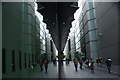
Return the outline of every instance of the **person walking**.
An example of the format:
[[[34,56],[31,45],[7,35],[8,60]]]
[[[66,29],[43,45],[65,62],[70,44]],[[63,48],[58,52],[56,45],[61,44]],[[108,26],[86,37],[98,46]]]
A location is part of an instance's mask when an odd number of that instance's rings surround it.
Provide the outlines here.
[[[97,67],[99,64],[99,58],[96,59]]]
[[[108,58],[105,62],[109,73],[110,75],[111,69],[111,65],[112,61],[111,58]]]
[[[66,56],[66,64],[68,64],[68,58]]]
[[[77,71],[78,61],[76,58],[74,61],[75,70]]]
[[[80,67],[81,71],[82,69],[83,63],[83,59],[81,57],[79,61]]]
[[[47,72],[48,66],[48,61],[46,59],[44,62],[45,72]]]
[[[43,67],[44,61],[42,59],[40,62],[40,67],[41,71],[43,71]]]
[[[90,59],[89,60],[89,66],[92,73],[94,73],[94,62],[92,58]]]
[[[103,61],[102,57],[99,57],[99,66],[102,67],[102,63]]]
[[[85,63],[88,69],[89,67],[89,60],[88,58],[85,62]]]

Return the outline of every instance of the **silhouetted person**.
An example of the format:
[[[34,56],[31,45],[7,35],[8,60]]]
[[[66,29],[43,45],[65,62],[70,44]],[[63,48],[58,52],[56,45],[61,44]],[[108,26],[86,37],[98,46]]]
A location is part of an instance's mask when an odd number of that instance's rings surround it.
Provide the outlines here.
[[[81,57],[79,61],[80,67],[81,71],[82,69],[83,63],[83,59]]]
[[[102,67],[102,63],[103,61],[102,57],[99,57],[99,66]]]
[[[97,67],[99,64],[99,58],[96,59]]]
[[[53,64],[56,65],[56,58],[53,59]]]
[[[68,64],[68,58],[66,58],[66,64]]]
[[[85,62],[85,63],[87,66],[88,69],[89,67],[89,60],[88,58]]]
[[[77,72],[78,60],[76,58],[74,61],[74,65]]]
[[[94,63],[93,59],[89,59],[89,66],[92,73],[94,72]]]
[[[40,66],[41,71],[43,71],[43,67],[44,61],[42,60],[41,59]]]
[[[44,62],[45,72],[47,72],[48,66],[48,60],[45,60]]]
[[[109,74],[111,70],[111,65],[112,61],[111,58],[109,58],[105,61]]]
[[[66,64],[69,64],[69,58],[66,58]]]

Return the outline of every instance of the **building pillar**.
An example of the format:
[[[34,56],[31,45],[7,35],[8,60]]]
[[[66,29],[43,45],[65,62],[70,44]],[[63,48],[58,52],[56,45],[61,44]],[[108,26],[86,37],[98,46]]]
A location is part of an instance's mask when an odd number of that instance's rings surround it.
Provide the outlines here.
[[[98,39],[97,36],[98,36],[97,33],[97,28],[96,21],[95,10],[94,1],[93,3],[92,0],[91,0],[92,1],[90,2],[88,2],[88,6],[87,6],[89,10],[88,13],[88,28],[89,32],[88,30],[89,37],[89,41],[90,49],[91,58],[94,60],[96,60],[98,56],[98,52],[97,39]]]

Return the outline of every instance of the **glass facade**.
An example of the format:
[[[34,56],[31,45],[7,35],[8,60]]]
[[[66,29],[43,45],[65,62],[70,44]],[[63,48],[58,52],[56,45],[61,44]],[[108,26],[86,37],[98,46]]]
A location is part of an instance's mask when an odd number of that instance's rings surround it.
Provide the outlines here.
[[[70,34],[74,34],[74,35],[70,35],[72,40],[72,36],[73,36],[74,39],[73,40],[75,40],[75,43],[71,42],[74,44],[71,44],[71,46],[72,48],[75,44],[75,50],[73,49],[71,50],[75,51],[74,54],[76,54],[76,53],[80,55],[77,57],[92,58],[95,60],[97,56],[98,52],[97,51],[97,30],[96,21],[95,12],[94,3],[90,0],[85,0],[87,1],[82,1],[84,2],[80,1],[78,2],[79,8],[74,15],[75,20],[72,23],[72,28],[70,29],[73,29],[73,32],[70,32]]]
[[[5,52],[2,52],[5,54],[3,58],[3,64],[5,64],[3,69],[3,73],[5,74],[14,73],[10,76],[13,77],[14,77],[15,74],[19,72],[26,71],[32,67],[30,66],[34,63],[39,63],[40,65],[40,61],[42,57],[47,55],[48,53],[50,58],[50,43],[51,37],[49,34],[49,33],[46,28],[47,26],[43,21],[43,16],[38,12],[37,11],[37,3],[33,2],[24,2],[6,3],[6,2],[2,4],[3,6],[3,14],[4,12],[3,19],[3,38],[2,37],[3,43],[3,49],[5,49]],[[10,14],[7,13],[11,12],[10,13]],[[5,76],[4,74],[3,77]],[[49,45],[47,45],[48,43]],[[7,75],[6,77],[8,77]],[[7,15],[9,16],[6,16]],[[12,27],[9,27],[10,26]]]
[[[41,23],[40,28],[40,38],[41,50],[41,54],[46,53],[45,51],[46,49],[46,45],[45,47],[46,42],[45,37],[46,37],[45,26],[47,26],[43,23]]]

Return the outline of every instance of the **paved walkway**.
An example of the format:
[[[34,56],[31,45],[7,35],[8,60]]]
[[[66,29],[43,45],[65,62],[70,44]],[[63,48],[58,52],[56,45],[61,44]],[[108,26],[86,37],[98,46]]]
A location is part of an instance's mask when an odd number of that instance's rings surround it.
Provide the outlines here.
[[[95,69],[94,73],[91,73],[89,69],[88,69],[84,66],[83,65],[83,70],[80,70],[79,68],[79,64],[78,66],[78,70],[76,73],[73,62],[71,62],[67,65],[66,65],[65,61],[61,69],[61,78],[67,78],[65,79],[70,78],[68,79],[72,78],[76,78],[74,79],[80,78],[84,80],[83,78],[87,79],[94,78],[112,78],[109,80],[114,80],[114,78],[118,78],[118,76],[114,74],[110,74],[107,72]],[[59,74],[58,63],[56,66],[51,63],[49,63],[48,71],[46,74],[45,71],[40,72],[42,71],[40,71],[40,67],[37,68],[32,70],[27,73],[22,73],[22,75],[13,75],[17,77],[15,78],[37,78],[35,79],[39,78],[37,79],[42,78],[42,79],[45,78],[52,78],[56,79],[60,77],[58,76]]]
[[[118,65],[112,65],[111,68],[111,74],[113,74],[120,75],[120,72],[118,72],[119,70]],[[98,66],[97,65],[96,63],[96,69],[106,72],[108,72],[107,68],[105,64],[102,64],[102,67]]]
[[[41,71],[40,72],[40,67],[37,68],[26,75],[22,76],[22,78],[58,78],[58,72],[59,74],[58,69],[58,62],[57,65],[53,65],[52,63],[49,63],[48,68],[48,72],[46,74],[45,70]]]
[[[110,73],[99,70],[95,69],[94,73],[91,73],[89,69],[88,69],[84,66],[83,65],[83,70],[80,70],[79,65],[78,66],[78,70],[76,73],[73,62],[69,62],[71,63],[68,65],[66,65],[65,61],[64,64],[62,67],[62,71],[60,72],[62,72],[61,77],[64,78],[118,78],[118,76],[113,74],[108,74]]]

